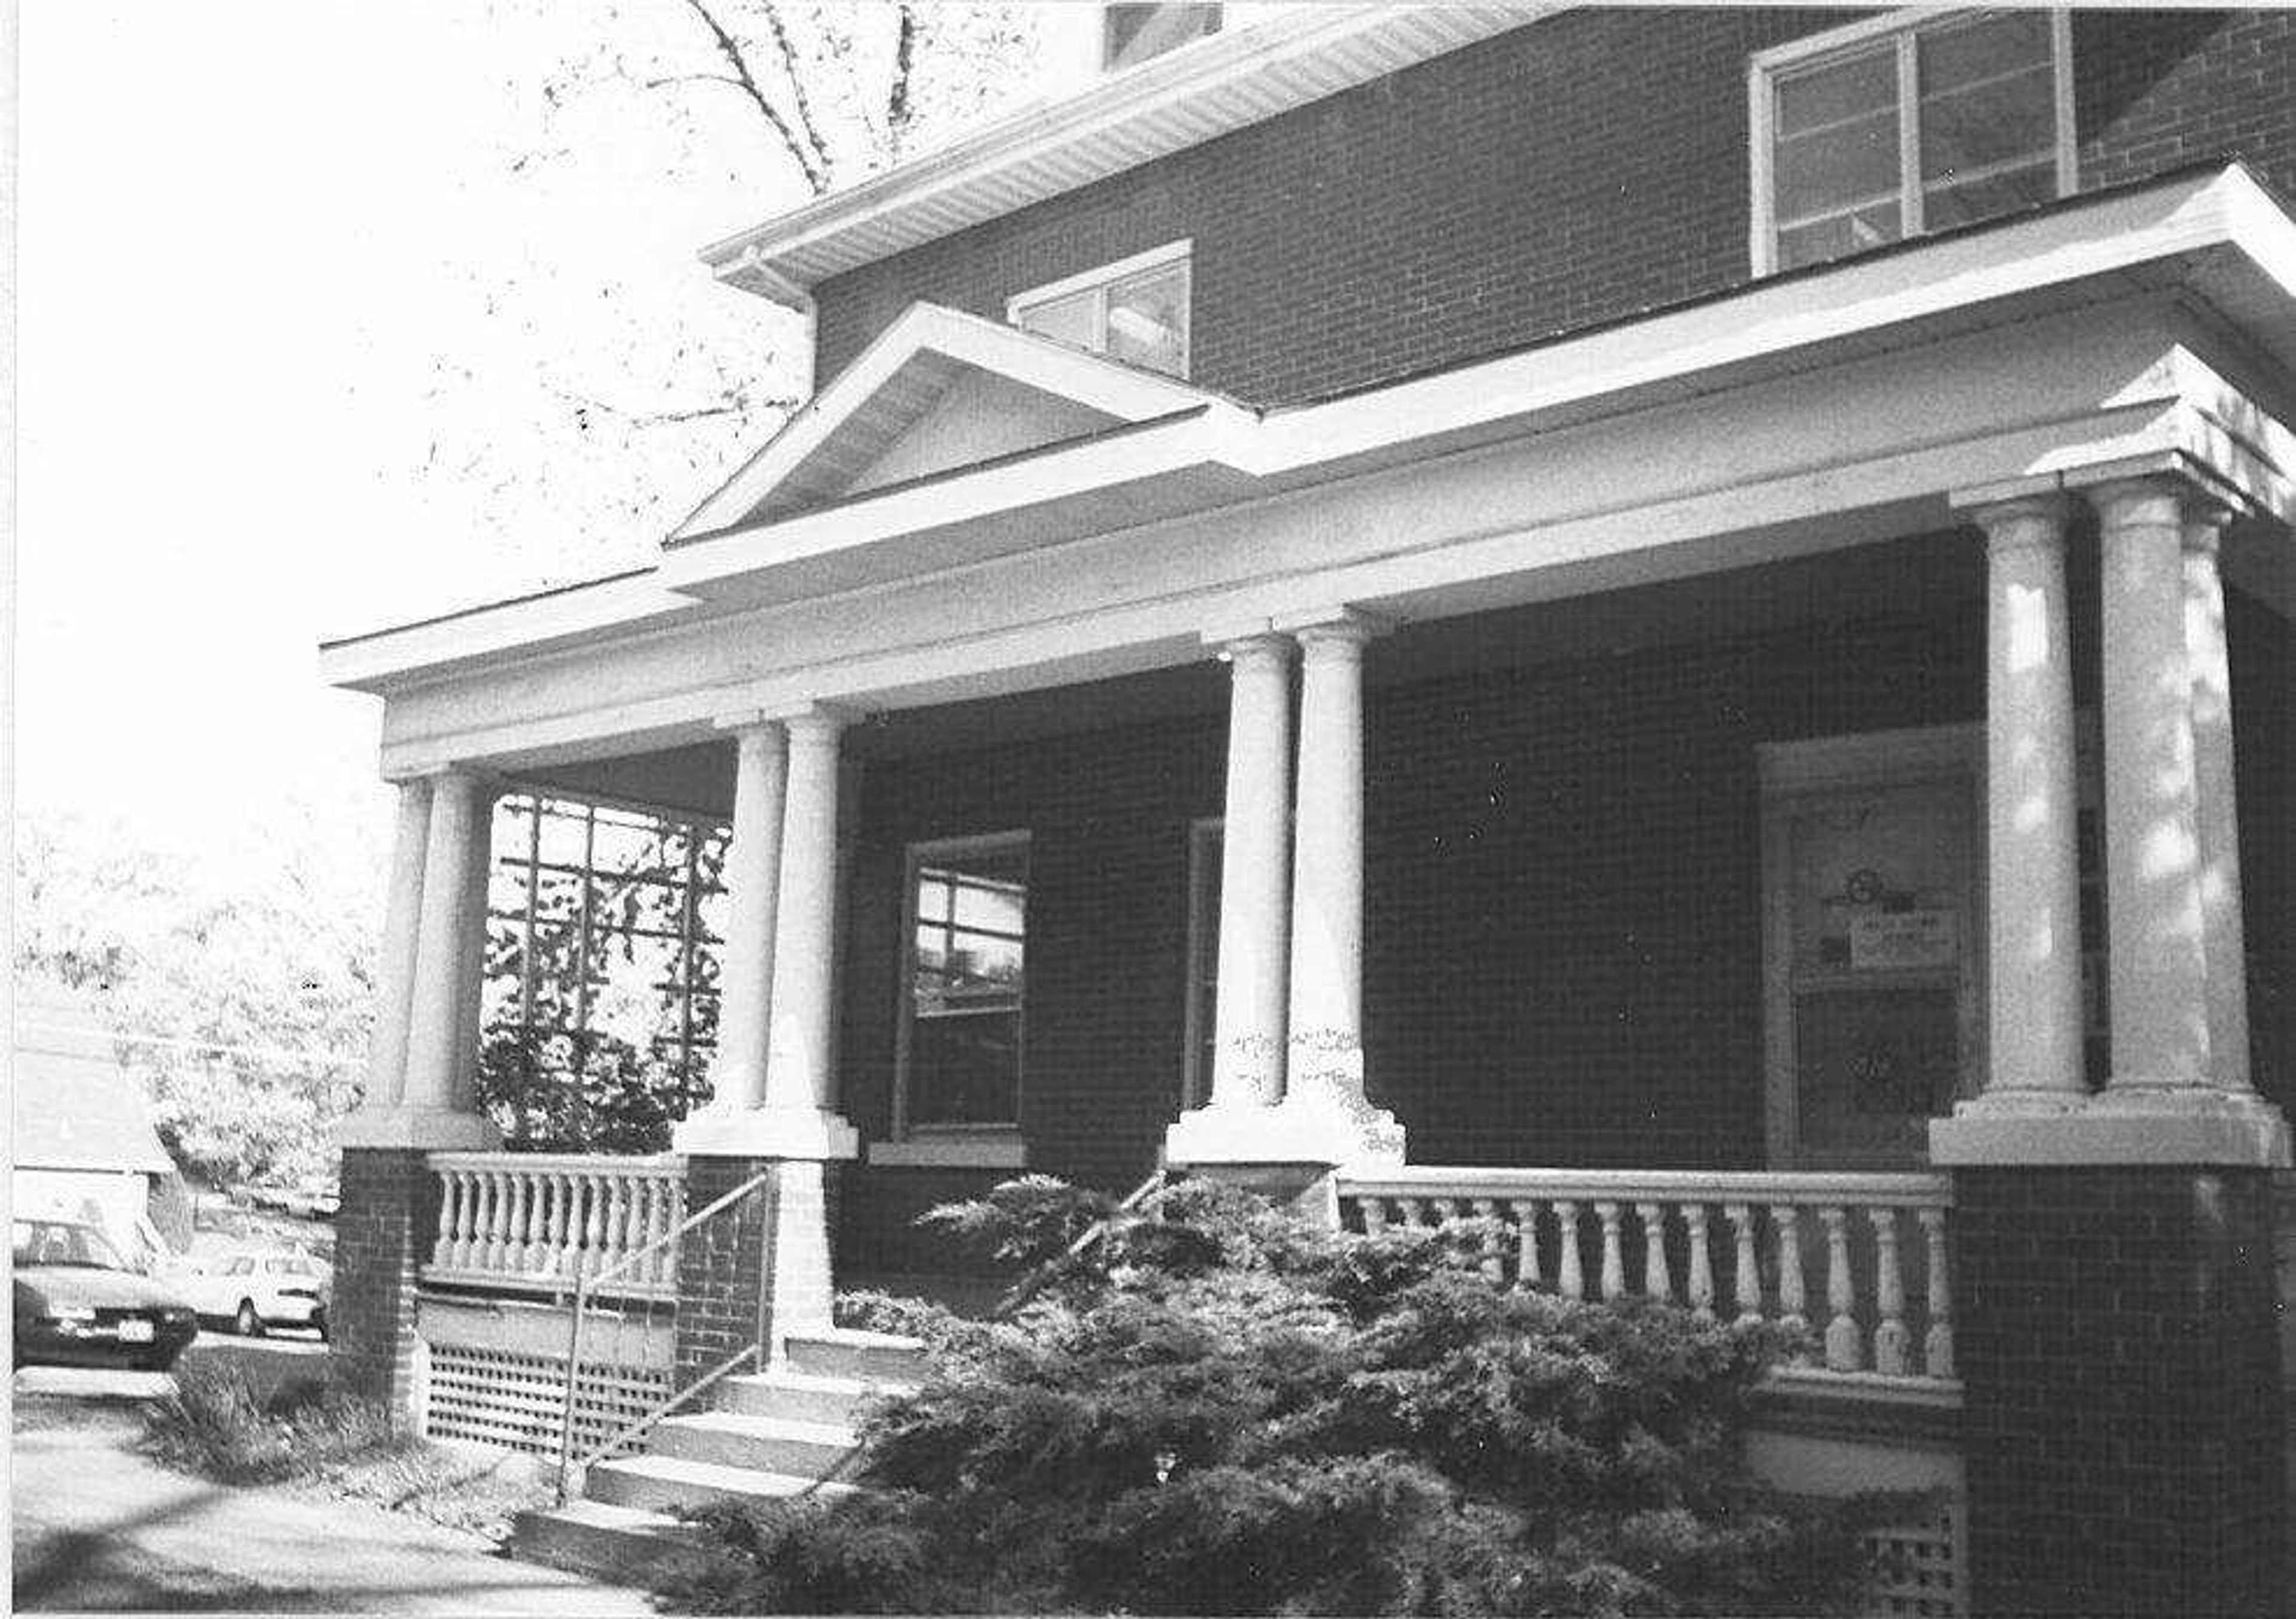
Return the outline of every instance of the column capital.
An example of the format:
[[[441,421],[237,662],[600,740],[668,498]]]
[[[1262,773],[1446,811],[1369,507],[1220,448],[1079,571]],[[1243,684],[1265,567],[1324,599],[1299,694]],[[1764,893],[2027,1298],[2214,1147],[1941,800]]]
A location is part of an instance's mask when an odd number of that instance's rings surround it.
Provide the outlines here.
[[[1272,627],[1311,649],[1320,645],[1361,646],[1392,629],[1393,621],[1383,616],[1345,605],[1277,615],[1271,621]]]
[[[750,708],[726,713],[714,716],[710,723],[713,729],[740,739],[752,735],[771,734],[786,729],[784,716],[775,711],[758,708]]]
[[[1287,662],[1296,644],[1291,635],[1263,632],[1217,642],[1216,653],[1219,660],[1240,668],[1281,666]]]
[[[1961,516],[1984,532],[1990,548],[1997,552],[2033,547],[2062,548],[2065,529],[2074,509],[2072,501],[2061,492],[2042,492],[1972,503],[1960,509]]]
[[[2148,520],[2130,513],[2128,508],[2144,503],[2168,503],[2168,510],[2149,513],[2149,521],[2186,524],[2204,521],[2219,525],[2231,515],[2226,503],[2203,485],[2182,474],[2165,470],[2108,478],[2078,487],[2078,493],[2086,499],[2103,524]]]
[[[761,716],[783,726],[792,744],[832,742],[846,729],[867,717],[862,710],[845,705],[815,702]]]

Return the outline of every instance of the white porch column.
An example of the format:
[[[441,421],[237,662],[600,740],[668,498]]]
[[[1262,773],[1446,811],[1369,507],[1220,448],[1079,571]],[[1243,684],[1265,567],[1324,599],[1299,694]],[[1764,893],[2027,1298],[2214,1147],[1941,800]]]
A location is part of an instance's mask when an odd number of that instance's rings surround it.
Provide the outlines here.
[[[398,781],[396,825],[382,934],[379,948],[376,1014],[363,1110],[387,1111],[400,1106],[404,1097],[412,999],[416,978],[416,950],[432,791],[430,781],[419,778]]]
[[[1972,514],[1987,537],[1988,588],[1987,762],[1989,1019],[1989,1074],[1980,1108],[2057,1108],[2086,1097],[2080,970],[2076,765],[2064,552],[2067,503],[2059,495],[1990,504]]]
[[[787,776],[787,739],[783,727],[776,722],[752,721],[732,726],[737,748],[735,791],[725,876],[730,899],[717,1049],[711,1069],[713,1096],[709,1105],[682,1122],[672,1139],[677,1151],[752,1154],[765,1102]]]
[[[1364,615],[1343,609],[1293,632],[1303,648],[1291,914],[1288,1058],[1283,1107],[1307,1122],[1302,1109],[1329,1108],[1399,1156],[1400,1136],[1390,1116],[1371,1108],[1365,1095],[1362,1039],[1365,773],[1363,654],[1378,626]]]
[[[2210,1052],[2190,668],[2185,644],[2183,494],[2172,482],[2146,478],[2104,484],[2090,493],[2100,519],[2102,671],[2106,789],[2105,826],[2113,1091],[2159,1092],[2206,1083]]]
[[[451,768],[431,776],[405,1051],[404,1084],[398,1106],[387,1113],[348,1120],[340,1139],[348,1146],[491,1147],[498,1139],[490,1123],[472,1109],[476,1001],[482,968],[486,865],[491,792],[478,774]]]
[[[2190,673],[2203,947],[2205,960],[2210,1078],[2219,1088],[2234,1092],[2251,1092],[2244,940],[2230,683],[2224,600],[2218,552],[2225,514],[2218,508],[2188,503],[2183,535],[2183,579],[2185,639]]]
[[[857,1134],[837,1110],[832,1067],[839,787],[839,738],[849,716],[820,706],[784,719],[788,750],[777,914],[772,949],[773,978],[762,1137],[752,1150],[765,1157],[820,1160],[857,1157]]]
[[[1269,635],[1233,642],[1221,654],[1231,665],[1231,707],[1226,754],[1216,1011],[1216,1038],[1210,1107],[1273,1106],[1281,1098],[1286,1023],[1286,895],[1290,822],[1290,642]]]

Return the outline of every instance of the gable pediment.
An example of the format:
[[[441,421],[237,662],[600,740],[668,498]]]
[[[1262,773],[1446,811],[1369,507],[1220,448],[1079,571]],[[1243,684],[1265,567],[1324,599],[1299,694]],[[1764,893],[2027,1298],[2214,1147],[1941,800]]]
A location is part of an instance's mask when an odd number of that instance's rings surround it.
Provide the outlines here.
[[[911,307],[675,534],[675,541],[769,523],[878,491],[1083,439],[1116,428],[1201,407],[1216,397],[1200,388],[976,316],[921,303]]]

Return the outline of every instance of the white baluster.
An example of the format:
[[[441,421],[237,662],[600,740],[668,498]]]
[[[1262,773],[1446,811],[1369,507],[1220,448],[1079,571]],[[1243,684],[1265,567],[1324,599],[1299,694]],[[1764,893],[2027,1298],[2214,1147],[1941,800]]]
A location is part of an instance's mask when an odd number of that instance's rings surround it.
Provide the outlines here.
[[[546,1269],[550,1255],[550,1208],[554,1188],[552,1176],[538,1173],[533,1176],[524,1246],[525,1251],[521,1264],[521,1272],[530,1275]]]
[[[609,1208],[603,1263],[617,1263],[630,1250],[629,1230],[631,1179],[627,1174],[615,1171],[609,1177]]]
[[[485,1219],[479,1248],[480,1267],[490,1271],[500,1270],[504,1247],[504,1232],[506,1214],[507,1176],[501,1170],[490,1170],[486,1173],[483,1206]]]
[[[676,1201],[677,1183],[666,1175],[655,1182],[654,1222],[649,1239],[658,1245],[652,1268],[653,1280],[660,1283],[674,1285],[677,1245],[672,1240],[680,1219]]]
[[[1389,1221],[1384,1198],[1374,1196],[1367,1196],[1358,1199],[1364,1231],[1366,1234],[1375,1235],[1384,1231]]]
[[[540,1190],[538,1180],[531,1173],[521,1172],[515,1188],[512,1249],[506,1262],[510,1269],[521,1272],[525,1271],[534,1241],[534,1223]]]
[[[1612,1301],[1623,1296],[1626,1290],[1621,1245],[1621,1206],[1614,1201],[1601,1200],[1594,1204],[1601,1231],[1600,1296],[1606,1301]]]
[[[471,1269],[478,1222],[479,1177],[474,1171],[462,1170],[455,1173],[459,1183],[458,1216],[450,1262],[455,1270]]]
[[[1557,1200],[1553,1206],[1557,1219],[1560,1239],[1558,1255],[1558,1287],[1562,1297],[1572,1301],[1585,1298],[1585,1290],[1578,1220],[1578,1206],[1574,1200]]]
[[[1663,1206],[1654,1202],[1643,1202],[1635,1206],[1644,1231],[1644,1284],[1643,1291],[1647,1297],[1670,1301],[1673,1296],[1673,1285],[1669,1263],[1665,1251]]]
[[[576,1257],[577,1276],[585,1276],[594,1273],[599,1267],[599,1254],[604,1243],[604,1185],[602,1178],[594,1173],[583,1173],[578,1181],[582,1195],[582,1223],[578,1251]]]
[[[578,1182],[567,1172],[559,1172],[554,1176],[556,1189],[552,1241],[554,1273],[562,1278],[575,1274],[576,1251],[579,1239]]]
[[[1709,1242],[1709,1210],[1702,1202],[1684,1206],[1682,1212],[1688,1235],[1688,1256],[1687,1300],[1695,1316],[1708,1321],[1714,1318],[1715,1283]]]
[[[1772,1206],[1772,1220],[1778,1234],[1779,1325],[1797,1334],[1808,1329],[1806,1284],[1800,1239],[1800,1209],[1790,1203]]]
[[[443,1269],[450,1266],[455,1227],[458,1217],[459,1194],[458,1178],[454,1171],[442,1169],[436,1172],[439,1186],[439,1215],[430,1256],[431,1266]]]
[[[1855,1300],[1845,1210],[1837,1205],[1820,1206],[1818,1214],[1824,1230],[1827,1247],[1827,1302],[1831,1318],[1824,1335],[1825,1362],[1830,1370],[1844,1371],[1860,1370],[1863,1363],[1863,1335],[1853,1313]]]
[[[1510,1207],[1515,1218],[1517,1235],[1517,1282],[1520,1287],[1531,1288],[1539,1285],[1541,1276],[1537,1235],[1537,1203],[1529,1200],[1512,1200]]]
[[[1423,1209],[1421,1200],[1407,1197],[1398,1197],[1396,1201],[1400,1223],[1406,1229],[1415,1229],[1423,1224]]]
[[[1893,1206],[1876,1206],[1866,1211],[1874,1228],[1876,1243],[1875,1279],[1877,1319],[1873,1345],[1874,1370],[1882,1374],[1905,1375],[1908,1370],[1910,1334],[1904,1321],[1905,1296],[1899,1263],[1898,1214]]]
[[[1447,1198],[1439,1198],[1431,1200],[1434,1224],[1439,1228],[1454,1222],[1459,1217],[1460,1206],[1458,1200]]]
[[[1759,1265],[1755,1211],[1750,1204],[1726,1204],[1723,1211],[1734,1231],[1733,1297],[1737,1308],[1737,1321],[1750,1324],[1762,1318],[1764,1299]]]
[[[1945,1229],[1947,1213],[1942,1207],[1921,1207],[1916,1214],[1923,1231],[1927,1275],[1927,1303],[1929,1321],[1924,1342],[1924,1371],[1929,1378],[1948,1378],[1956,1376],[1951,1292]]]
[[[1495,1288],[1504,1283],[1503,1237],[1497,1226],[1497,1206],[1496,1200],[1488,1198],[1479,1198],[1472,1200],[1472,1206],[1474,1214],[1488,1223],[1480,1239],[1482,1256],[1480,1268],[1485,1279]]]

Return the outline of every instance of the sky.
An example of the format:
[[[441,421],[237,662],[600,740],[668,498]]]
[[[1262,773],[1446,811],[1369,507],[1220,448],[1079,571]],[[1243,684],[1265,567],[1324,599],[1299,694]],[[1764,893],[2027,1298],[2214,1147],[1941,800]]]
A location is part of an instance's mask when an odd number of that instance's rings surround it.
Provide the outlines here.
[[[634,477],[537,427],[550,389],[605,384],[583,368],[656,366],[649,342],[672,330],[769,365],[791,317],[712,283],[694,249],[795,200],[756,183],[769,162],[718,163],[672,178],[627,106],[550,107],[548,64],[589,46],[598,6],[245,0],[207,5],[26,0],[20,17],[17,784],[19,814],[76,811],[119,819],[160,843],[211,844],[276,824],[275,805],[317,815],[377,816],[375,699],[324,691],[315,672],[317,642],[627,563],[653,544],[646,511],[617,531],[597,521],[599,479],[625,493]],[[676,515],[707,492],[707,480],[687,468],[633,496]]]

